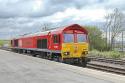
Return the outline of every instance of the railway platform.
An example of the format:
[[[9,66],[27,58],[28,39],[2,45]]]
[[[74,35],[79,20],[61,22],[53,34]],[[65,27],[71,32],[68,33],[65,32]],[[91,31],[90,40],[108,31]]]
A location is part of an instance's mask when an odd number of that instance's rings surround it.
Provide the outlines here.
[[[60,63],[52,61],[39,58],[29,56],[21,54],[10,52],[11,51],[0,50],[0,83],[125,83],[125,76],[101,71],[92,69],[79,67],[62,63]]]

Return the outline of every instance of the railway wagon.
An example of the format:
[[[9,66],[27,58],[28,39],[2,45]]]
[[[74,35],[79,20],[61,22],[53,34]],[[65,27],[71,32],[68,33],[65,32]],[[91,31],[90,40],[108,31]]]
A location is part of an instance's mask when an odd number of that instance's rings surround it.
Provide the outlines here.
[[[11,40],[11,46],[12,50],[13,50],[17,52],[24,53],[29,53],[35,56],[38,55],[41,57],[45,58],[52,59],[60,61],[77,62],[82,64],[86,64],[86,57],[85,59],[87,52],[88,54],[88,33],[86,29],[77,24],[72,24],[72,25],[60,28],[59,28],[52,30],[41,32],[36,33],[23,36],[24,37],[16,38]]]

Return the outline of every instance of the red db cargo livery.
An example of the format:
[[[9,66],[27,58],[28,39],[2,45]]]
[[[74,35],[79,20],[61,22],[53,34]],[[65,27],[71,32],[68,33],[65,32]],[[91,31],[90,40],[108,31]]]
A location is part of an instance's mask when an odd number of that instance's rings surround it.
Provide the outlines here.
[[[73,25],[68,26],[51,30],[35,33],[33,34],[25,35],[21,37],[13,39],[11,41],[12,50],[17,52],[24,53],[30,53],[35,56],[38,55],[44,58],[55,59],[59,61],[69,61],[73,62],[76,61],[80,62],[85,63],[85,57],[88,52],[88,33],[86,29],[77,24],[73,24]]]

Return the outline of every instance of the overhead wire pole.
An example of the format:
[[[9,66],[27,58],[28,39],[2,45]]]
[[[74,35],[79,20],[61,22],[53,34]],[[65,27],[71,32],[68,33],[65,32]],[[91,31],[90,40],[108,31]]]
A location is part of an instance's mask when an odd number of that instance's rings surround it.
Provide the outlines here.
[[[124,50],[124,31],[122,31],[122,53]]]
[[[110,27],[109,27],[109,45],[110,45],[110,47],[111,47]],[[110,49],[111,49],[111,48]]]

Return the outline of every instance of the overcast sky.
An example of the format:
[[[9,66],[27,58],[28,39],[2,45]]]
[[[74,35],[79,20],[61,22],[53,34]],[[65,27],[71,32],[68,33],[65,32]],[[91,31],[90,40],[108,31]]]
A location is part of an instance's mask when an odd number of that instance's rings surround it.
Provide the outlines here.
[[[105,17],[106,13],[111,12],[114,8],[118,8],[123,12],[125,12],[125,0],[0,0],[0,39],[8,39],[8,38],[23,34],[27,33],[40,31],[42,27],[42,24],[46,23],[50,23],[56,25],[64,25],[69,24],[76,23],[84,25],[89,25],[93,24],[100,23],[104,22],[104,15]]]

